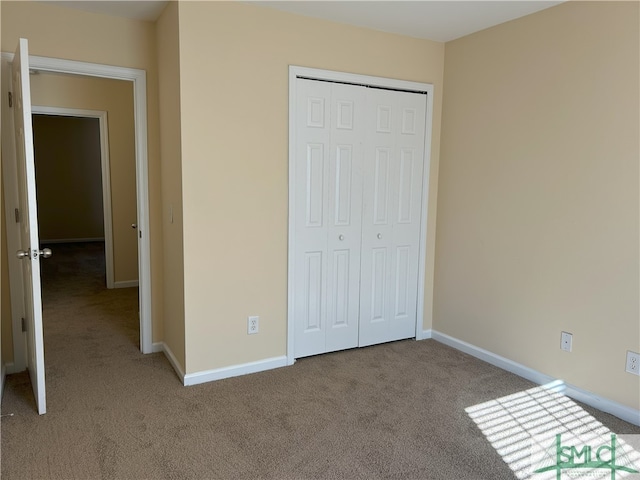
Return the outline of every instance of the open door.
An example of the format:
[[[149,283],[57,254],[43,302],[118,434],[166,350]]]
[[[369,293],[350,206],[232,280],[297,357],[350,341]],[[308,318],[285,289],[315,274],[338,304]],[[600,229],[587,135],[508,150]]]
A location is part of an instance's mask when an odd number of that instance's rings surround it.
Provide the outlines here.
[[[46,258],[52,254],[48,248],[41,252],[39,245],[37,206],[31,106],[28,49],[27,39],[20,39],[14,58],[12,71],[14,123],[15,127],[18,183],[19,209],[16,215],[19,222],[21,249],[16,254],[22,265],[24,289],[24,326],[27,338],[27,365],[39,415],[46,412],[43,329],[42,325],[42,308],[40,274],[40,257]]]

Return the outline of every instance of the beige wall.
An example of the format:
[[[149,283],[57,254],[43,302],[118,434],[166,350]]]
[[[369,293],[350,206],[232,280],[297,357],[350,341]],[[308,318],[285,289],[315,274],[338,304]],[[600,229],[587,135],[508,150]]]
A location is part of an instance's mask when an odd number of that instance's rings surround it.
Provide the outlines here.
[[[288,65],[296,65],[432,83],[436,86],[431,170],[429,232],[425,328],[431,328],[431,285],[439,145],[444,44],[388,34],[280,12],[275,10],[232,2],[181,2],[179,6],[180,44],[180,85],[182,129],[182,193],[183,197],[186,342],[186,368],[189,373],[249,362],[286,354],[288,187]],[[247,315],[260,315],[260,334],[248,336],[246,330]]]
[[[108,128],[114,261],[114,281],[119,282],[138,280],[137,251],[137,243],[136,232],[130,227],[137,220],[136,203],[135,132],[133,109],[133,87],[132,82],[99,78],[41,73],[37,75],[31,75],[31,92],[33,105],[106,111]],[[102,186],[98,185],[100,196]]]
[[[638,2],[570,2],[446,44],[445,57],[445,87],[437,228],[434,315],[433,328],[609,399],[639,409],[640,378],[624,372],[626,350],[640,351],[639,292],[639,21]],[[560,331],[573,332],[573,353],[560,351]]]
[[[164,214],[162,219],[164,246],[164,295],[165,299],[164,312],[164,342],[169,348],[184,371],[185,363],[184,277],[182,203],[182,176],[181,167],[182,159],[181,136],[180,91],[180,64],[178,18],[178,5],[174,1],[166,8],[157,24],[158,60],[160,103],[160,135],[163,205]]]
[[[103,206],[101,180],[100,127],[98,119],[86,118],[64,117],[45,115],[33,115],[33,128],[38,206],[38,232],[41,243],[49,240],[104,239]]]
[[[142,69],[147,72],[147,101],[150,216],[153,341],[160,341],[162,337],[163,286],[162,229],[162,215],[160,174],[156,46],[155,25],[151,23],[89,13],[36,2],[20,2],[2,1],[0,5],[2,12],[1,45],[2,51],[13,52],[20,36],[29,39],[30,54]]]

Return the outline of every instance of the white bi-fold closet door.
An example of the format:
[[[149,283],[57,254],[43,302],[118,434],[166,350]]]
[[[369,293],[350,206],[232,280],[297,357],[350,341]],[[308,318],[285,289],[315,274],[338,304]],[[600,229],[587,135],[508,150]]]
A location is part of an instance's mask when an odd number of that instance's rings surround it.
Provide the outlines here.
[[[294,236],[293,270],[294,356],[299,357],[413,337],[416,331],[417,298],[425,133],[426,94],[297,78],[294,135],[295,161]]]

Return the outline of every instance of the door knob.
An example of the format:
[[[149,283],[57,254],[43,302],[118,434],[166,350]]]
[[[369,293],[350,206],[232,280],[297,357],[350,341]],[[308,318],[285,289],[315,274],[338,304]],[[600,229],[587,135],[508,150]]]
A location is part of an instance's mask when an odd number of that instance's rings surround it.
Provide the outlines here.
[[[378,233],[377,236],[378,239],[382,239],[382,234],[380,233]]]
[[[49,248],[45,248],[41,250],[40,249],[39,253],[42,258],[50,258],[52,255],[52,250]]]
[[[133,223],[132,222],[131,227],[132,229],[136,229],[137,228],[137,224]]]
[[[340,241],[344,240],[344,235],[339,235],[338,238]]]
[[[21,259],[29,257],[29,250],[18,250],[16,253],[16,257],[19,259]]]

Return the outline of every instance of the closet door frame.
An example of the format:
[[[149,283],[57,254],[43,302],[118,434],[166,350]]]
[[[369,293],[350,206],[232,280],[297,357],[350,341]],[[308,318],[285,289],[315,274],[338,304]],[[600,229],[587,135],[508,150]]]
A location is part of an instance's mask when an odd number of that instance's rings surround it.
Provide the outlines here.
[[[295,207],[296,172],[295,143],[296,119],[297,79],[301,77],[314,80],[320,80],[391,89],[427,93],[425,129],[424,162],[422,184],[422,203],[419,248],[418,292],[415,336],[416,340],[423,340],[424,298],[425,271],[428,204],[431,143],[433,108],[433,84],[415,82],[303,67],[291,65],[289,69],[289,189],[288,194],[289,200],[288,223],[288,290],[287,325],[287,364],[291,365],[295,362],[294,353],[294,288],[296,281],[294,273],[295,243]]]

